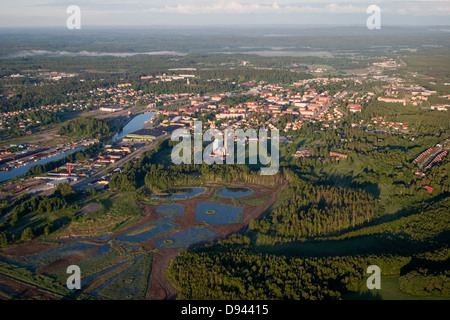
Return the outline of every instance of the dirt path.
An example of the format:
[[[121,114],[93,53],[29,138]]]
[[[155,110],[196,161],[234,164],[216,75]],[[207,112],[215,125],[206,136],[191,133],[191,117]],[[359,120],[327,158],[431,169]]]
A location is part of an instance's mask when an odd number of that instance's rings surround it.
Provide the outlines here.
[[[152,269],[148,289],[146,295],[146,299],[151,300],[168,300],[175,299],[176,295],[176,290],[167,278],[166,271],[171,261],[175,257],[185,249],[167,249],[159,251],[154,254]]]

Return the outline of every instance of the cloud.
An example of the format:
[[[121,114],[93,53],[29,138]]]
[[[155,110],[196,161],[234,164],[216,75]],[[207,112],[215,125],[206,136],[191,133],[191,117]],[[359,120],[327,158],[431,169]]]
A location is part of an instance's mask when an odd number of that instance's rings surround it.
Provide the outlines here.
[[[235,23],[264,24],[270,18],[270,23],[292,24],[317,22],[322,21],[329,23],[339,21],[339,23],[354,23],[365,19],[367,7],[372,4],[379,5],[382,15],[390,16],[393,22],[408,20],[414,22],[431,24],[435,23],[449,25],[448,18],[450,14],[450,0],[444,0],[151,0],[129,0],[125,1],[115,0],[73,0],[68,1],[56,0],[28,0],[0,1],[0,27],[21,26],[65,26],[67,16],[66,9],[69,4],[75,4],[81,7],[83,25],[114,25],[185,24],[213,24],[217,23],[231,24]],[[315,17],[308,20],[306,16]],[[301,15],[302,19],[295,18]]]
[[[277,0],[270,4],[248,3],[244,3],[233,0],[231,1],[221,0],[210,3],[212,1],[198,1],[185,4],[167,5],[163,7],[146,9],[145,12],[156,13],[196,14],[266,14],[307,13],[357,13],[365,12],[366,8],[361,6],[355,6],[351,4],[340,5],[335,3],[332,3],[325,6],[315,6],[305,5],[301,6],[289,5],[280,5]]]
[[[450,15],[450,5],[448,2],[431,0],[414,0],[409,1],[394,1],[390,3],[384,2],[379,4],[383,13],[406,16],[446,16]]]
[[[187,54],[173,51],[166,51],[144,52],[118,52],[114,53],[108,52],[93,52],[87,51],[71,52],[62,50],[62,51],[33,50],[23,50],[6,56],[9,58],[18,58],[36,56],[49,56],[53,57],[64,56],[69,56],[73,57],[76,56],[99,57],[107,56],[120,57],[130,57],[138,55],[164,55],[183,56]]]
[[[227,1],[225,0],[212,1],[202,0],[187,1],[182,2],[167,4],[165,6],[148,8],[143,12],[153,13],[190,15],[197,14],[287,14],[304,13],[327,14],[340,14],[365,13],[368,5],[374,1],[364,0],[354,0],[350,3],[351,0],[334,0],[331,4],[329,0],[298,4],[294,2],[287,4],[280,4],[278,0],[263,3],[254,1],[236,0]],[[447,2],[436,0],[388,1],[384,0],[380,0],[378,5],[381,7],[383,13],[416,16],[433,16],[437,15],[442,16],[450,15],[450,6]]]
[[[236,1],[226,1],[222,0],[211,3],[210,1],[184,4],[178,4],[173,6],[167,5],[162,8],[152,8],[145,10],[146,12],[159,13],[195,14],[202,14],[225,13],[241,14],[252,13],[267,13],[280,10],[276,1],[272,6],[265,5],[261,5],[257,3],[244,4]]]
[[[356,6],[351,4],[339,5],[335,3],[330,4],[323,7],[301,6],[287,6],[282,9],[283,13],[315,13],[322,14],[329,13],[333,14],[352,13],[365,13],[367,7],[361,6]]]

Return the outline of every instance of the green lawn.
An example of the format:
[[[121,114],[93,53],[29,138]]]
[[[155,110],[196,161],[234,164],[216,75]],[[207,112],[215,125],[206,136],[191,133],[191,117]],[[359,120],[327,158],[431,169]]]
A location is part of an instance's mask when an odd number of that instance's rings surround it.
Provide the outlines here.
[[[343,300],[360,300],[364,299],[375,300],[381,299],[382,300],[449,300],[450,297],[428,296],[413,296],[402,292],[399,288],[399,275],[393,276],[381,276],[381,289],[377,290],[375,289],[371,290],[367,289],[366,282],[365,278],[361,283],[361,288],[360,292],[350,293],[342,296]]]

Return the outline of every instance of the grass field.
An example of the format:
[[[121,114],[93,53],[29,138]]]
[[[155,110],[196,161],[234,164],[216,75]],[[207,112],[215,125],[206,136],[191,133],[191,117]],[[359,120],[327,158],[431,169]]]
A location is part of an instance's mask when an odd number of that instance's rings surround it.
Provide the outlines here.
[[[128,227],[137,222],[141,215],[141,211],[137,205],[135,197],[131,194],[124,194],[116,195],[112,193],[102,193],[104,194],[94,196],[83,201],[79,204],[85,205],[93,200],[101,205],[101,209],[88,215],[79,216],[76,220],[71,222],[70,226],[60,231],[54,233],[51,237],[58,237],[70,235],[70,237],[87,237],[85,236],[96,237],[108,234]]]
[[[402,292],[399,288],[399,276],[381,276],[381,289],[377,290],[375,289],[371,290],[367,289],[366,282],[365,278],[361,283],[361,288],[360,292],[350,293],[347,294],[342,297],[345,300],[388,300],[449,300],[450,297],[440,296],[413,296]]]
[[[270,198],[271,197],[267,196],[265,197],[257,198],[246,200],[245,201],[248,205],[255,206],[260,206],[265,204]]]
[[[429,76],[442,78],[446,79],[450,79],[450,67],[448,63],[448,58],[450,54],[450,49],[446,48],[444,49],[438,49],[423,51],[418,52],[417,54],[408,56],[404,59],[408,66],[407,68]]]
[[[101,297],[109,299],[122,300],[141,300],[145,298],[150,275],[153,257],[153,253],[148,253],[136,259],[134,264],[124,274],[120,274],[117,278],[113,279],[110,284],[99,293]]]

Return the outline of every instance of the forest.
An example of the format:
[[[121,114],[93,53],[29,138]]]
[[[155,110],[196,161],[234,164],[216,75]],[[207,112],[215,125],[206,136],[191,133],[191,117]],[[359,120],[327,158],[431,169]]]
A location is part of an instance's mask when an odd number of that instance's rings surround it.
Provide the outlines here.
[[[0,225],[0,246],[5,247],[9,244],[12,244],[19,240],[25,241],[29,241],[42,235],[47,235],[66,225],[72,220],[64,221],[66,219],[50,219],[50,216],[62,210],[66,210],[70,211],[76,208],[75,202],[83,195],[77,193],[68,183],[58,184],[55,193],[51,196],[43,196],[39,195],[33,196],[25,196],[20,198],[13,202],[6,205],[5,209],[11,212],[10,216],[5,218]],[[49,218],[33,219],[33,217],[40,217],[44,217],[48,216]]]
[[[93,118],[89,118],[85,117],[83,118],[78,118],[62,125],[59,131],[60,135],[66,135],[72,138],[77,139],[94,139],[104,140],[108,138],[112,135],[113,131],[110,127],[106,121]]]
[[[309,237],[328,235],[342,230],[355,227],[369,221],[374,217],[375,211],[375,199],[370,195],[364,192],[347,189],[331,187],[315,186],[311,185],[304,181],[298,179],[295,183],[291,183],[291,190],[287,191],[293,196],[271,212],[270,216],[266,219],[252,221],[250,228],[271,236],[276,239],[284,239],[284,241],[290,241],[302,239]]]
[[[183,165],[161,164],[164,156],[172,145],[172,141],[164,140],[151,150],[145,153],[134,163],[129,162],[125,164],[121,173],[116,173],[111,177],[110,188],[114,190],[129,191],[136,190],[144,186],[153,191],[163,191],[175,187],[190,187],[202,185],[208,182],[224,183],[229,182],[246,182],[256,184],[274,186],[280,183],[283,179],[280,175],[266,176],[261,176],[258,167],[250,168],[246,165],[208,165],[204,163],[201,165]]]
[[[247,236],[241,235],[229,240],[220,241],[215,244],[181,253],[170,265],[168,274],[179,292],[179,299],[207,300],[211,299],[236,300],[281,300],[332,300],[345,299],[349,293],[358,291],[364,282],[366,268],[370,265],[378,265],[385,276],[402,274],[400,278],[400,288],[409,294],[448,295],[450,282],[445,265],[450,257],[448,248],[427,253],[427,264],[434,264],[434,267],[426,270],[416,271],[417,265],[422,265],[424,260],[418,264],[416,256],[390,255],[360,255],[329,257],[309,257],[289,258],[282,254],[270,254],[258,253]],[[381,298],[369,293],[366,298],[377,299]]]

